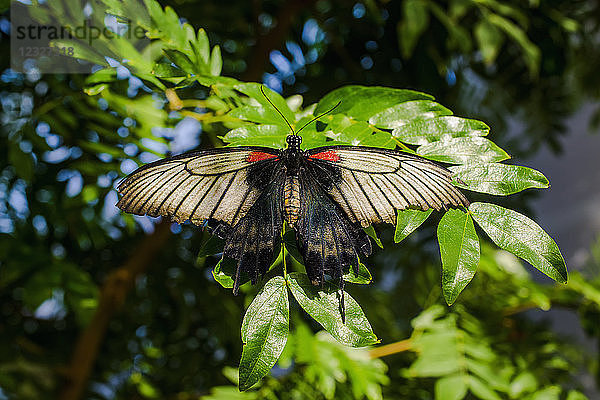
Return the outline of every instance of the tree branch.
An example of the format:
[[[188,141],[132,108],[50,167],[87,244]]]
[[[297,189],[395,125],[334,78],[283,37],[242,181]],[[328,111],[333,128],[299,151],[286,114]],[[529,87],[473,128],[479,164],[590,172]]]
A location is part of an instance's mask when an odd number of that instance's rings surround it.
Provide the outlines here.
[[[398,353],[411,350],[412,342],[411,344],[411,339],[407,339],[400,341],[386,345],[381,346],[373,348],[369,350],[369,354],[371,358],[378,358]]]
[[[66,372],[66,379],[59,400],[77,400],[81,399],[85,390],[109,323],[114,313],[118,311],[123,304],[130,289],[134,286],[135,280],[154,260],[156,255],[170,236],[170,222],[163,221],[156,225],[153,233],[145,237],[124,264],[109,274],[101,290],[98,307],[90,323],[80,335],[76,344],[69,367]]]
[[[314,0],[297,0],[292,2],[285,2],[283,7],[279,13],[276,20],[277,24],[268,34],[256,38],[256,47],[252,53],[253,54],[248,64],[248,68],[242,76],[242,80],[252,81],[256,81],[260,79],[263,72],[265,71],[271,50],[280,47],[288,33],[291,26],[296,16],[301,10],[310,6],[316,1]]]

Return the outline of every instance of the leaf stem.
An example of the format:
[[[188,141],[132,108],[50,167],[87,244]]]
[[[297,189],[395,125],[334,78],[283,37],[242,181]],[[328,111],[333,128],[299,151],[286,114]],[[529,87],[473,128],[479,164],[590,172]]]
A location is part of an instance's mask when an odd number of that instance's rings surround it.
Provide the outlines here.
[[[282,258],[283,270],[283,276],[287,286],[287,272],[286,255],[285,242],[284,240],[285,226],[283,230],[282,228],[281,241]]]

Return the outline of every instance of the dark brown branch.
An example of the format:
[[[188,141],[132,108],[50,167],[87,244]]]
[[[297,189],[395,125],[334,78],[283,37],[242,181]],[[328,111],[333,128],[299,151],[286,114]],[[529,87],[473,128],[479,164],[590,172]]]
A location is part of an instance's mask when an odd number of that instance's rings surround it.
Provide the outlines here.
[[[134,286],[135,280],[154,260],[156,255],[170,236],[170,222],[164,221],[155,226],[155,231],[146,237],[142,241],[124,264],[109,274],[101,290],[98,307],[90,323],[80,335],[74,349],[71,361],[66,373],[66,380],[59,398],[63,400],[78,400],[82,398],[107,329],[109,323],[114,313],[118,311],[123,304],[129,291]]]
[[[249,62],[248,67],[242,77],[243,80],[252,81],[257,81],[261,79],[262,74],[265,70],[269,59],[269,55],[272,50],[280,47],[288,34],[294,19],[301,10],[310,6],[316,1],[314,0],[297,0],[293,1],[285,2],[276,19],[277,24],[269,33],[263,36],[257,36],[256,41],[256,48],[252,51],[252,56]]]

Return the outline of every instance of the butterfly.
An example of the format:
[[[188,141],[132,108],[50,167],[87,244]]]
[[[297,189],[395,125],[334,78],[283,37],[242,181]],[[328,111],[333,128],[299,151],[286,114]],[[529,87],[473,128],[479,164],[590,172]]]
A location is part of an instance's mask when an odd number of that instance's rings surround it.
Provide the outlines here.
[[[117,204],[120,209],[131,214],[168,217],[179,223],[189,220],[193,224],[207,227],[212,234],[224,240],[223,256],[237,261],[233,290],[237,294],[242,274],[255,283],[266,273],[277,255],[275,251],[281,243],[284,221],[295,230],[299,251],[303,259],[307,275],[313,284],[321,285],[329,278],[338,281],[343,289],[343,274],[351,268],[358,274],[359,258],[369,256],[372,251],[371,242],[364,228],[380,223],[396,224],[397,211],[412,208],[442,210],[452,207],[468,207],[469,201],[452,182],[451,172],[442,166],[419,156],[395,150],[361,146],[335,145],[301,150],[302,138],[287,121],[291,132],[286,138],[287,147],[283,149],[256,146],[228,147],[188,153],[164,159],[142,166],[123,180],[118,186],[121,197]]]

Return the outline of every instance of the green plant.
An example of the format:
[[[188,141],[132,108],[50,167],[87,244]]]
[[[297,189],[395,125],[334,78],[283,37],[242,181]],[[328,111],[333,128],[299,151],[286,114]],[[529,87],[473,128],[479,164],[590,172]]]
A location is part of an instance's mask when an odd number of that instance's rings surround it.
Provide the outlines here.
[[[68,164],[69,168],[82,174],[85,184],[81,192],[57,205],[58,210],[76,209],[83,217],[77,219],[72,233],[82,248],[99,247],[114,240],[105,234],[114,227],[94,218],[110,201],[105,199],[112,188],[98,183],[99,176],[118,170],[124,159],[133,159],[140,165],[140,154],[147,152],[165,155],[166,146],[157,151],[146,139],[167,144],[152,132],[151,127],[174,125],[185,117],[200,121],[210,145],[220,145],[222,141],[232,145],[255,144],[282,147],[289,128],[259,93],[259,85],[219,76],[222,63],[218,45],[210,48],[205,32],[182,23],[171,8],[163,8],[153,1],[146,1],[141,9],[129,10],[127,4],[106,1],[113,11],[132,15],[147,27],[152,49],[150,60],[137,56],[124,42],[110,48],[110,55],[152,90],[153,94],[125,95],[115,67],[90,56],[105,68],[78,82],[86,91],[67,103],[67,113],[58,92],[26,118],[16,112],[22,123],[7,125],[10,163],[14,165],[17,176],[27,183],[30,193],[37,193],[44,187],[41,163],[18,146],[21,140],[31,140],[38,155],[52,149],[33,132],[38,122],[45,121],[64,137],[68,146],[82,148],[82,157]],[[526,189],[548,187],[548,182],[542,174],[531,169],[502,163],[509,155],[485,137],[490,129],[481,121],[457,117],[427,94],[383,87],[346,86],[329,93],[314,104],[303,106],[301,96],[282,97],[271,91],[269,96],[296,127],[340,100],[343,106],[303,131],[305,147],[337,143],[393,148],[398,147],[453,166],[457,185],[483,194],[510,195]],[[270,370],[284,350],[291,320],[299,330],[299,318],[289,318],[289,287],[296,301],[335,338],[344,343],[359,346],[375,343],[377,339],[358,302],[347,294],[349,310],[346,325],[341,320],[335,286],[319,290],[307,283],[291,240],[285,240],[280,257],[273,266],[273,278],[266,283],[249,307],[242,328],[242,338],[246,342],[239,374],[245,378],[239,386],[248,389]],[[442,293],[447,303],[451,305],[474,276],[480,259],[480,246],[474,221],[500,246],[530,262],[535,267],[558,281],[566,281],[566,267],[556,245],[532,220],[518,213],[492,204],[476,202],[467,210],[452,210],[442,216],[437,230],[442,259]],[[34,309],[64,286],[67,308],[73,309],[82,326],[86,324],[96,306],[97,290],[86,270],[34,251],[40,258],[38,272],[52,274],[58,269],[73,286],[60,279],[47,281],[33,279],[25,294],[29,308]],[[435,322],[417,328],[423,336],[432,333],[441,326],[449,327],[459,336],[464,329],[478,341],[484,332],[466,329],[460,324],[470,320],[463,308],[456,316],[442,315],[437,307]],[[207,240],[198,258],[198,266],[212,266],[215,279],[225,287],[229,287],[231,279],[224,261],[218,262],[213,255],[219,253],[219,243]],[[408,210],[399,212],[394,241],[400,242],[423,223],[435,219],[431,213]],[[4,268],[3,288],[31,279],[16,261]],[[151,383],[141,373],[131,379],[145,396],[152,397]],[[48,210],[36,209],[33,214],[44,213],[50,225],[66,231],[66,223]],[[367,284],[371,281],[371,273],[363,264],[359,276],[346,275],[347,282]],[[114,224],[120,235],[132,235],[136,228],[133,218],[124,217],[125,224]],[[28,254],[17,254],[20,247],[6,244],[6,259],[23,260]],[[126,117],[134,121],[126,138],[114,133]],[[482,376],[472,369],[463,369],[475,394],[486,397],[472,387]],[[331,382],[321,382],[318,386],[328,399],[332,396]],[[96,131],[100,139],[78,137],[74,132]],[[428,374],[414,367],[411,374],[424,379],[441,376]],[[538,291],[535,304],[542,307],[545,291]],[[503,394],[508,391],[506,383],[490,389]],[[46,172],[51,178],[61,168],[50,165]],[[424,286],[430,290],[440,285],[433,279]],[[72,114],[89,115],[86,121],[75,120]],[[130,143],[138,147],[133,154],[123,148]],[[454,369],[446,374],[449,382],[456,378]],[[104,104],[108,112],[98,113],[98,103]],[[387,380],[375,376],[374,380],[380,387]],[[245,295],[252,296],[254,288],[244,287]],[[281,266],[286,270],[286,278],[278,276]],[[187,251],[198,251],[198,242]],[[379,240],[374,230],[369,230],[372,237]],[[312,367],[308,360],[303,360],[307,369]],[[362,304],[367,314],[373,311]],[[59,187],[51,193],[62,194]],[[375,363],[380,372],[386,369]],[[77,55],[87,58],[83,50]],[[402,245],[409,246],[410,237]],[[31,292],[43,294],[36,298]]]

